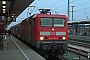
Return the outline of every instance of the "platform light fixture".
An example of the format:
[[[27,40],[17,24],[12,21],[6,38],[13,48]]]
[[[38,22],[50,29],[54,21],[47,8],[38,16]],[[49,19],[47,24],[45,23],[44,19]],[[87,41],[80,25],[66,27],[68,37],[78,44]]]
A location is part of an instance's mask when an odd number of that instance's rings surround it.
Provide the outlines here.
[[[5,11],[2,12],[5,13]]]
[[[4,12],[6,9],[3,9]]]
[[[6,6],[1,6],[4,8],[6,8]]]
[[[3,9],[3,13],[5,13],[6,9]]]
[[[5,3],[6,5],[6,1],[2,1],[3,7],[2,5],[3,9],[3,13],[5,13],[6,9],[4,8],[6,8]]]
[[[15,14],[13,12],[12,17],[15,17]]]
[[[2,4],[6,4],[6,1],[2,1]]]
[[[2,1],[2,4],[6,4],[6,1]]]
[[[12,17],[14,17],[13,14]]]
[[[14,16],[15,16],[15,14],[11,14]]]

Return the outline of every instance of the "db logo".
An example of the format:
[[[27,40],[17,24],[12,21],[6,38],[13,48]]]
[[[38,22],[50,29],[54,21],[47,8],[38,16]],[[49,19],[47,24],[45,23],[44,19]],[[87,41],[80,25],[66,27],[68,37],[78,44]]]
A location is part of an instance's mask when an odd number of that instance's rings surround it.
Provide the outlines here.
[[[50,32],[50,35],[55,35],[55,32]]]

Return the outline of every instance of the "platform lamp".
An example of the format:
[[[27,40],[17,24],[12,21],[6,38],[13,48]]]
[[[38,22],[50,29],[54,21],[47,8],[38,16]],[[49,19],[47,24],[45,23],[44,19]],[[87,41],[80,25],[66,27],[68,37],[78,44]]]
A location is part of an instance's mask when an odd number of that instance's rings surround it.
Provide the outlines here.
[[[5,8],[7,7],[3,5],[2,7]]]
[[[2,1],[2,4],[6,4],[6,1]]]
[[[4,5],[2,6],[3,10],[3,13],[5,13],[6,9],[5,10],[6,6]]]
[[[5,5],[2,10],[3,10],[3,13],[5,13],[6,9],[5,10]]]
[[[6,8],[5,4],[6,6],[6,1],[2,1],[2,6],[3,4],[2,8],[3,6],[3,12],[4,14],[6,9],[4,8]]]

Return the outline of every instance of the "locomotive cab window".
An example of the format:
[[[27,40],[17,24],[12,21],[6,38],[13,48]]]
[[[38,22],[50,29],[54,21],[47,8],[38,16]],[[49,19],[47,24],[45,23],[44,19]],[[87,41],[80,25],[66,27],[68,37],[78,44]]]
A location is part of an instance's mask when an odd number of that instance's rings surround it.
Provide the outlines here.
[[[41,26],[50,26],[51,28],[52,24],[52,18],[41,18],[40,21]]]
[[[65,19],[59,18],[54,18],[54,27],[59,27],[57,26],[61,27],[64,27],[65,25]]]

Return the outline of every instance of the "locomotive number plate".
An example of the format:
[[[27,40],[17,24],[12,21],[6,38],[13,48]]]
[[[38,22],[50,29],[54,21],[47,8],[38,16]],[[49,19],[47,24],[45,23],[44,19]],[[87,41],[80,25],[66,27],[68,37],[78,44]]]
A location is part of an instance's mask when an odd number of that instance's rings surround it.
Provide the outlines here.
[[[58,39],[58,37],[49,37],[49,39]]]
[[[50,32],[50,35],[56,35],[56,32]]]

